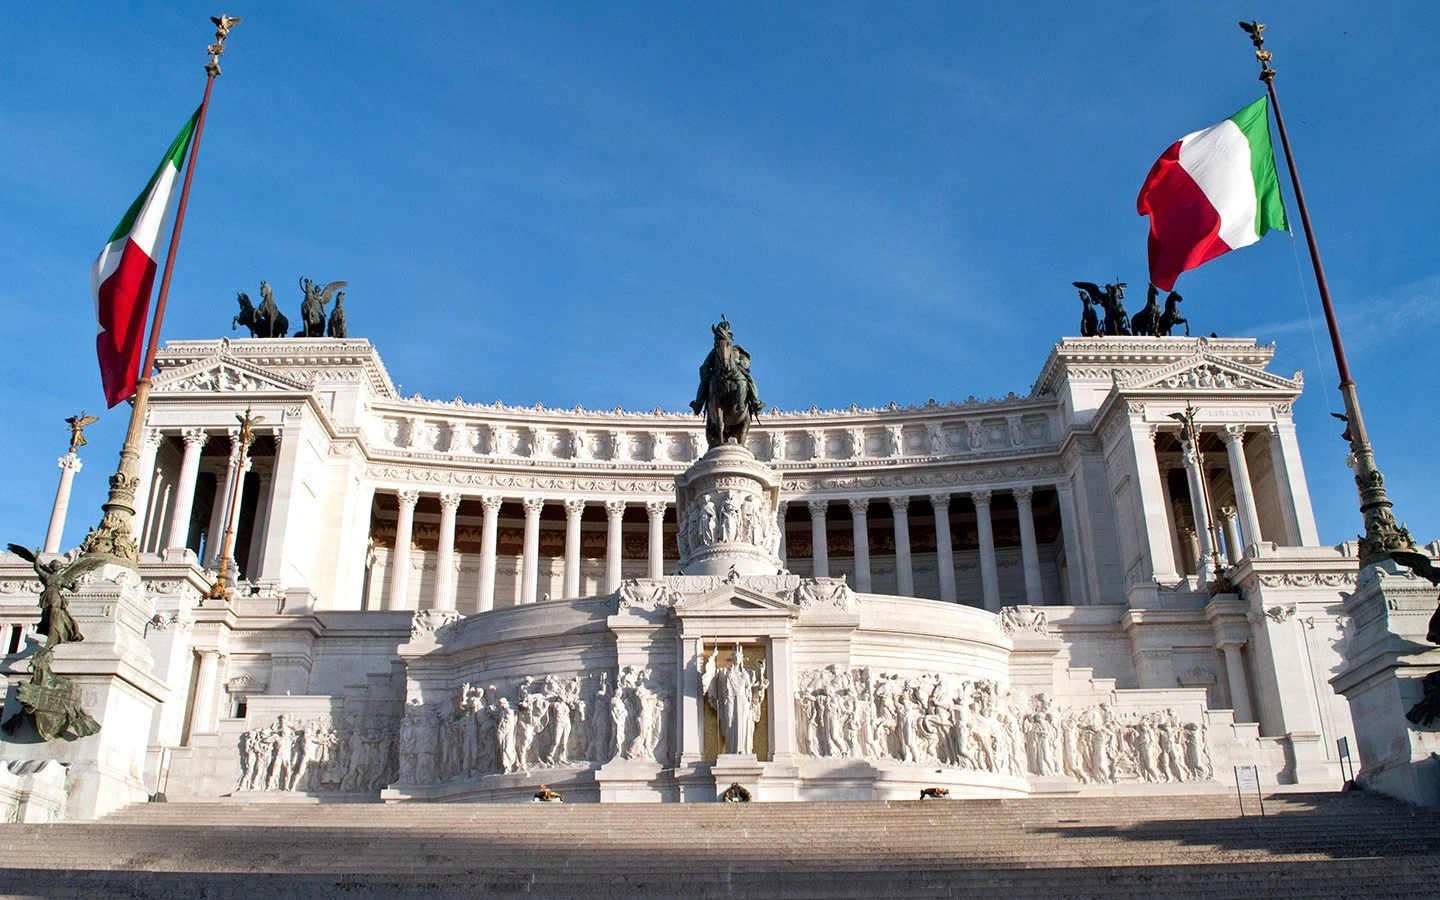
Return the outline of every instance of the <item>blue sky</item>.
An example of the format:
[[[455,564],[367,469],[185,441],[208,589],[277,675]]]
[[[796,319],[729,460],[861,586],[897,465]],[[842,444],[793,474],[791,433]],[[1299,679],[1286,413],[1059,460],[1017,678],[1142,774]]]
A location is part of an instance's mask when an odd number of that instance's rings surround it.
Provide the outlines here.
[[[912,403],[1027,392],[1055,339],[1078,328],[1073,280],[1127,280],[1143,299],[1146,221],[1134,215],[1135,193],[1154,158],[1179,136],[1224,118],[1263,92],[1239,17],[1266,20],[1284,106],[1364,409],[1398,514],[1423,541],[1440,537],[1434,491],[1437,374],[1432,324],[1440,293],[1437,219],[1440,81],[1434,62],[1440,27],[1428,4],[1307,2],[1082,4],[462,4],[247,3],[232,37],[206,129],[163,335],[172,339],[229,335],[235,293],[268,278],[295,319],[299,276],[346,281],[351,334],[372,339],[405,393],[569,407],[683,408],[714,319],[723,310],[752,354],[763,398],[784,408]],[[0,9],[0,297],[10,325],[1,358],[0,540],[41,541],[66,440],[64,416],[102,409],[87,266],[200,96],[211,6],[115,2],[104,6],[9,4]],[[1332,409],[1341,407],[1304,244],[1275,234],[1180,278],[1193,330],[1277,342],[1276,372],[1305,370],[1307,391],[1295,411],[1322,539],[1338,543],[1361,527]],[[96,519],[125,424],[126,407],[106,413],[84,452],[65,540],[72,545]]]

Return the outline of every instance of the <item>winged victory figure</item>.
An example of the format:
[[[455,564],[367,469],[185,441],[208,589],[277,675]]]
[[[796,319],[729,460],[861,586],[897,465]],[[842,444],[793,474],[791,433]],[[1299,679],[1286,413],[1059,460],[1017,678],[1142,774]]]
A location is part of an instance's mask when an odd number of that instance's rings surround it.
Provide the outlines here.
[[[8,550],[31,563],[42,586],[39,598],[41,618],[36,632],[47,637],[47,650],[64,643],[84,640],[70,612],[63,591],[73,591],[80,577],[103,566],[106,562],[103,557],[85,555],[71,561],[62,557],[45,564],[38,559],[38,552],[10,542]]]
[[[325,308],[336,291],[347,286],[347,281],[332,281],[322,288],[315,282],[307,278],[300,278],[300,286],[304,294],[301,309],[302,329],[294,336],[299,337],[324,337],[326,328]]]
[[[71,433],[69,452],[73,454],[78,447],[85,446],[88,442],[84,436],[83,429],[99,421],[97,416],[87,416],[83,408],[79,415],[66,418],[65,422],[69,425]]]

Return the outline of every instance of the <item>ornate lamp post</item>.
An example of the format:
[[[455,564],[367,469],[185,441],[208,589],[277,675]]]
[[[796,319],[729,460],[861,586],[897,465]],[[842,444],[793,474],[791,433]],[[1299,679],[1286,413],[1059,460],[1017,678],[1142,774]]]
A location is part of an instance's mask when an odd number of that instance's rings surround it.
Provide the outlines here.
[[[245,413],[236,417],[240,423],[239,452],[236,461],[237,470],[234,478],[231,496],[227,501],[226,524],[216,578],[207,598],[229,602],[232,596],[228,582],[228,570],[234,547],[236,514],[240,504],[249,449],[255,437],[253,426],[265,420],[263,416],[252,416],[251,407],[247,405]]]

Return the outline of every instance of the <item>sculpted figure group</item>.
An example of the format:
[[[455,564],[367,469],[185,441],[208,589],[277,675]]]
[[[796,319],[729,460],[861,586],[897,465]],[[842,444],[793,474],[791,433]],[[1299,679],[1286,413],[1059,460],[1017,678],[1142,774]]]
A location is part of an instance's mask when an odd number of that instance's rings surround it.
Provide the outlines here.
[[[1084,306],[1080,329],[1082,337],[1135,335],[1152,337],[1171,336],[1175,327],[1185,325],[1185,335],[1189,336],[1188,321],[1179,314],[1179,304],[1184,298],[1176,292],[1169,292],[1162,311],[1158,298],[1160,291],[1154,284],[1149,285],[1146,306],[1132,317],[1127,314],[1123,302],[1126,283],[1118,282],[1105,285],[1103,289],[1096,283],[1073,281]],[[1104,313],[1103,324],[1098,314],[1096,306]]]
[[[669,697],[659,690],[649,669],[628,666],[621,669],[613,684],[607,671],[591,676],[525,678],[510,691],[465,684],[450,711],[414,699],[408,704],[400,730],[399,783],[425,785],[492,774],[523,772],[589,762],[601,763],[617,758],[655,759],[663,763],[669,758],[665,711],[670,708]]]
[[[1180,721],[1173,709],[1121,718],[1110,703],[1061,711],[1049,695],[1006,691],[996,681],[935,674],[906,676],[832,666],[802,675],[797,700],[799,752],[813,756],[895,760],[928,765],[941,765],[1014,776],[1069,777],[1083,783],[1110,784],[1126,779],[1150,782],[1207,780],[1213,777],[1204,723]]]
[[[293,337],[321,337],[348,338],[348,331],[343,304],[345,293],[339,289],[346,287],[347,282],[335,281],[322,286],[308,278],[301,278],[299,283],[303,296],[301,303],[301,327]],[[252,337],[281,338],[286,337],[289,327],[289,319],[280,311],[270,284],[262,280],[260,287],[262,301],[259,307],[255,307],[247,293],[241,292],[237,294],[238,314],[232,318],[232,331],[241,326],[249,328]],[[325,308],[331,303],[332,297],[335,305],[327,320]]]
[[[764,497],[741,491],[716,491],[706,495],[688,507],[680,523],[677,537],[682,558],[699,549],[721,543],[746,543],[763,547],[773,552],[778,548],[779,533],[769,503]]]
[[[396,777],[397,762],[394,743],[395,719],[387,715],[352,715],[338,728],[326,717],[306,721],[282,713],[271,726],[245,731],[239,738],[241,775],[236,790],[273,791],[309,791],[324,790],[374,792],[391,783]]]

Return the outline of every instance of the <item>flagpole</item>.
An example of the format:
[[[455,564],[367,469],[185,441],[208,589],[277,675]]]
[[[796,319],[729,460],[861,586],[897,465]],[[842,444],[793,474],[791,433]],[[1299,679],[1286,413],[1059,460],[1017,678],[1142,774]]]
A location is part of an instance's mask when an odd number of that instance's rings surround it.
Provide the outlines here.
[[[159,338],[198,153],[214,81],[221,71],[219,62],[229,30],[241,19],[223,15],[211,19],[216,25],[215,41],[206,48],[212,59],[205,65],[207,79],[190,152],[144,358],[133,396],[131,413],[117,471],[109,480],[109,492],[100,524],[89,532],[81,546],[83,554],[104,556],[112,562],[132,568],[138,567],[139,546],[132,534],[132,520],[135,510],[135,496],[139,486],[138,464]]]
[[[1343,400],[1347,427],[1344,436],[1350,441],[1351,455],[1349,462],[1354,472],[1365,530],[1359,546],[1359,563],[1361,568],[1386,559],[1391,551],[1415,551],[1415,544],[1407,529],[1397,523],[1384,487],[1384,478],[1377,465],[1364,425],[1355,384],[1351,376],[1329,290],[1308,214],[1307,207],[1274,85],[1276,71],[1269,65],[1273,55],[1264,49],[1264,23],[1242,21],[1239,26],[1249,34],[1261,67],[1259,79],[1265,83],[1289,171],[1340,378],[1339,389]]]

